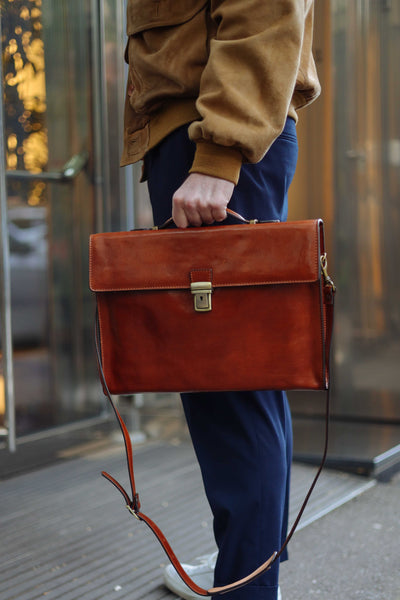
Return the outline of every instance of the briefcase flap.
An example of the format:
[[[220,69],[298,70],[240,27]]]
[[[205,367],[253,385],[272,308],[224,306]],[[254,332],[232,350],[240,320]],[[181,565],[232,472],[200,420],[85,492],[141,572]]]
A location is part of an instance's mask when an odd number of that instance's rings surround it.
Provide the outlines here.
[[[96,292],[147,290],[189,289],[192,282],[204,280],[212,283],[213,288],[226,287],[311,282],[317,281],[320,276],[320,256],[323,251],[323,228],[321,219],[276,224],[265,223],[199,227],[186,229],[144,230],[95,234],[90,237],[90,289]]]

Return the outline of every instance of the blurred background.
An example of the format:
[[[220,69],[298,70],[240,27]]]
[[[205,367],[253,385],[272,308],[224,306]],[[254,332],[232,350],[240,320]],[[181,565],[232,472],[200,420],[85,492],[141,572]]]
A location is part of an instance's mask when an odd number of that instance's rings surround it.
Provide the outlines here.
[[[66,448],[105,441],[115,428],[99,384],[93,346],[94,299],[88,287],[88,237],[93,231],[122,230],[151,225],[151,215],[145,187],[139,183],[140,167],[119,168],[126,69],[123,58],[126,39],[124,30],[125,4],[114,0],[2,0],[1,9],[2,95],[0,133],[3,146],[0,168],[1,214],[0,247],[1,320],[0,332],[0,476],[16,473],[56,459]],[[400,467],[400,287],[398,268],[400,253],[400,78],[396,76],[400,54],[400,0],[317,0],[316,5],[314,50],[323,92],[319,100],[299,116],[300,159],[290,198],[290,219],[324,218],[328,243],[329,270],[338,287],[333,362],[334,385],[329,463],[334,467],[363,474],[381,475]],[[120,399],[131,430],[142,439],[173,435],[185,426],[177,395],[146,395]],[[294,419],[295,459],[308,462],[317,461],[322,449],[324,394],[315,393],[291,393],[290,398]]]

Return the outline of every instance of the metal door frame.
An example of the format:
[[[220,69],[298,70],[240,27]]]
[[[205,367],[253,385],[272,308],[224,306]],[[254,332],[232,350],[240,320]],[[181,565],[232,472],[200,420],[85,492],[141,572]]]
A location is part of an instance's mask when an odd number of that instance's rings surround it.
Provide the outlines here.
[[[0,309],[1,315],[2,347],[4,370],[4,378],[6,430],[9,452],[15,452],[16,448],[15,398],[14,393],[13,361],[12,342],[11,311],[11,294],[10,275],[8,229],[7,212],[6,170],[5,151],[3,89],[3,78],[1,74],[0,83],[0,96],[1,100],[0,105],[0,220],[1,224],[0,239],[0,278],[2,285]],[[0,8],[0,41],[2,37],[2,11]]]
[[[132,221],[133,207],[132,199],[128,203],[128,199],[133,193],[132,172],[128,169],[119,177],[119,190],[111,190],[109,171],[110,167],[109,134],[106,124],[108,111],[104,49],[106,24],[103,3],[98,0],[90,0],[91,16],[91,41],[93,62],[91,87],[95,90],[95,100],[92,106],[93,129],[95,133],[93,164],[93,182],[96,198],[96,229],[100,231],[113,225],[118,227],[118,223],[110,224],[111,204],[119,203],[122,221]],[[33,174],[26,171],[6,171],[5,139],[4,130],[4,107],[2,99],[0,106],[0,219],[1,223],[0,238],[0,280],[3,284],[0,295],[0,305],[1,327],[3,342],[3,352],[6,428],[0,434],[6,435],[9,452],[15,452],[17,448],[13,360],[11,309],[11,292],[7,209],[7,179],[41,180],[54,183],[70,183],[86,167],[88,156],[87,152],[71,157],[59,171]],[[117,11],[117,35],[122,33],[123,21],[123,10],[121,5]],[[3,100],[3,80],[1,76],[0,91]],[[0,7],[0,36],[1,38],[2,11]],[[128,188],[130,194],[123,193]],[[121,59],[121,71],[124,64]],[[123,78],[123,71],[118,78]]]

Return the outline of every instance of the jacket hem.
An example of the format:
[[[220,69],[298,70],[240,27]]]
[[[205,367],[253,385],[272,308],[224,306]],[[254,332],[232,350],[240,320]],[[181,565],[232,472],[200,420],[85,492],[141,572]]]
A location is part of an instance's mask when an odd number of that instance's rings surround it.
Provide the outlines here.
[[[145,154],[159,143],[177,128],[200,118],[200,116],[196,108],[194,99],[173,99],[155,113],[148,117],[148,121],[144,127],[138,131],[125,131],[123,152],[121,157],[120,166],[126,166],[137,162],[144,158]]]

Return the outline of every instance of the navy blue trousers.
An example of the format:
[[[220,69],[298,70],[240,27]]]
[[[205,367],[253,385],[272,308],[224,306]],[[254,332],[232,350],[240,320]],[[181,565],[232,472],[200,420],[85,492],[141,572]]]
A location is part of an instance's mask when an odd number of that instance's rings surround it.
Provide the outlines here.
[[[200,393],[182,394],[183,407],[202,475],[206,494],[213,514],[215,538],[219,551],[215,572],[215,585],[224,585],[248,575],[282,545],[287,532],[290,470],[292,455],[292,431],[290,411],[285,393],[280,391],[228,392],[220,393]],[[293,177],[297,160],[297,142],[295,122],[289,118],[281,135],[274,143],[262,161],[254,165],[246,164],[242,166],[240,179],[228,206],[247,218],[287,220],[287,191]],[[171,216],[173,194],[186,178],[193,160],[195,147],[188,137],[186,125],[172,133],[146,156],[145,169],[155,223],[160,224]],[[247,586],[223,596],[224,600],[276,600],[279,571],[278,561],[269,571]],[[280,560],[288,559],[285,552]]]

